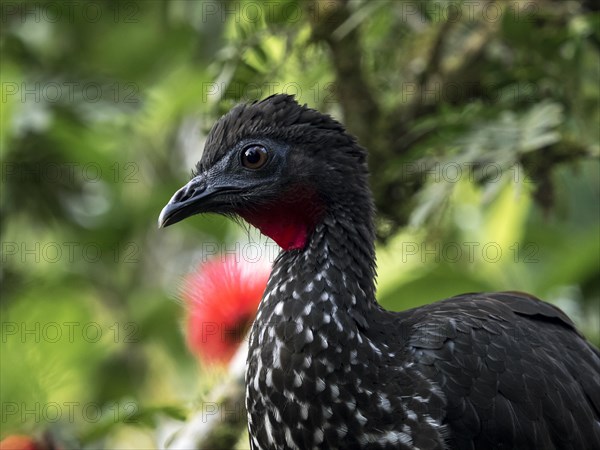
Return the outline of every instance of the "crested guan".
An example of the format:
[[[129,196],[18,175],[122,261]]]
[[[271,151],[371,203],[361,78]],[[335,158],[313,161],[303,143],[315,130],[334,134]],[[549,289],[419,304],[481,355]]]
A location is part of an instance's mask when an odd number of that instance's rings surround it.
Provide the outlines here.
[[[176,193],[160,214],[159,226],[168,226],[194,214],[210,212],[241,217],[277,242],[282,249],[273,265],[272,272],[251,331],[246,378],[246,401],[251,449],[580,449],[600,449],[600,351],[590,344],[561,310],[532,296],[517,292],[465,294],[399,313],[385,310],[375,300],[374,204],[368,184],[367,153],[339,122],[284,95],[275,95],[261,101],[236,106],[213,126],[192,180]]]

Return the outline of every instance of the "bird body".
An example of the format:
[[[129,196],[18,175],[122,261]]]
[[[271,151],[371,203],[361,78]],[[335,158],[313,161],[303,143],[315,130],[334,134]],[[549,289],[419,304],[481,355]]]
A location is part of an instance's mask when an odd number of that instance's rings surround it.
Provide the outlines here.
[[[175,194],[158,219],[164,227],[200,211],[239,215],[274,239],[282,248],[273,269],[251,331],[246,378],[246,400],[252,449],[490,449],[587,449],[600,448],[600,353],[578,332],[567,316],[555,307],[523,293],[466,294],[403,312],[387,312],[375,301],[375,266],[373,206],[367,178],[366,153],[335,119],[296,103],[290,96],[276,95],[255,104],[237,106],[213,127],[194,179]]]

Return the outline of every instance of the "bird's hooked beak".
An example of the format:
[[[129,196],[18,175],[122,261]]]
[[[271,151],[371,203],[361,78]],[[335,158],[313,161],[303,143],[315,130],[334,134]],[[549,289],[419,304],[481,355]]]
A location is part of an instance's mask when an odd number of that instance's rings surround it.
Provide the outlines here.
[[[199,176],[196,176],[174,194],[170,200],[160,213],[158,221],[158,227],[161,228],[171,225],[199,212],[201,212],[201,206],[202,200],[206,198],[209,194],[206,189],[207,185],[206,181]]]
[[[220,209],[230,203],[222,194],[229,194],[240,190],[240,186],[215,184],[209,183],[204,175],[198,175],[191,180],[176,192],[161,212],[158,219],[158,227],[163,228],[176,223],[186,218],[199,213],[206,212],[219,212]]]

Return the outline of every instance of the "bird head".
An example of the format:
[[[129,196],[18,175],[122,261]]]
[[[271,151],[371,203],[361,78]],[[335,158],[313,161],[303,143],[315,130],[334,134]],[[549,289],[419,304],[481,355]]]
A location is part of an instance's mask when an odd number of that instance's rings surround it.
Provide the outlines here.
[[[360,196],[368,196],[366,158],[366,152],[344,128],[341,124],[329,116],[297,103],[292,96],[278,94],[255,103],[238,105],[216,123],[209,133],[202,156],[190,181],[175,193],[160,215],[159,226],[166,227],[198,213],[215,213],[240,216],[276,242],[286,251],[304,247],[311,232],[332,208],[345,204],[354,204]]]

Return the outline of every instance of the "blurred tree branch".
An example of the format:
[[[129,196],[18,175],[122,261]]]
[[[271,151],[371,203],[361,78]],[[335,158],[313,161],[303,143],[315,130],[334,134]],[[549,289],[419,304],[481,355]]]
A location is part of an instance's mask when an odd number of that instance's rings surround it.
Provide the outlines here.
[[[361,66],[363,51],[360,44],[360,26],[355,26],[341,36],[338,30],[356,14],[349,0],[330,2],[314,0],[305,4],[310,12],[313,40],[326,44],[330,52],[337,85],[337,93],[347,127],[358,137],[363,146],[369,149],[371,171],[374,175],[371,180],[379,213],[389,226],[379,230],[379,237],[385,240],[408,222],[414,207],[414,196],[423,188],[424,172],[415,171],[402,178],[389,173],[390,159],[407,163],[415,160],[414,148],[437,133],[435,124],[417,127],[415,125],[435,112],[440,106],[439,98],[448,98],[450,90],[482,79],[482,71],[487,70],[482,63],[489,45],[494,42],[502,24],[502,20],[478,20],[461,40],[462,52],[446,55],[445,48],[451,39],[460,39],[451,35],[459,27],[464,35],[468,24],[451,14],[438,24],[430,23],[425,32],[435,34],[425,55],[429,55],[424,69],[412,80],[406,80],[407,85],[415,87],[407,100],[404,95],[396,97],[400,100],[390,111],[385,111],[378,101]],[[541,206],[549,208],[551,204],[549,171],[555,164],[531,163],[538,158],[528,157],[522,161],[527,172],[533,179],[541,183],[535,196]],[[452,105],[466,104],[486,94],[477,90],[463,89],[452,95]],[[575,160],[590,154],[580,148],[558,159],[552,159],[556,164]],[[496,4],[505,15],[510,7],[509,3],[490,0],[476,5],[480,10]],[[547,19],[546,10],[537,8],[535,17],[537,21]],[[423,164],[423,168],[426,172],[430,166]],[[566,147],[573,148],[572,142]]]

